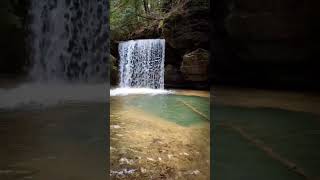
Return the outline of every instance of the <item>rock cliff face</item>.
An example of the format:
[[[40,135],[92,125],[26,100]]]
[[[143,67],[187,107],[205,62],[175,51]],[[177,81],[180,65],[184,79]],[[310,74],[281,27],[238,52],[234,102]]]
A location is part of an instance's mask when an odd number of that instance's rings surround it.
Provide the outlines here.
[[[175,56],[168,56],[167,60],[169,65],[173,65],[177,69],[175,76],[180,77],[180,73],[183,76],[176,82],[177,86],[173,86],[173,82],[166,81],[167,86],[172,87],[205,88],[208,84],[208,72],[207,70],[209,62],[209,53],[205,50],[209,50],[209,35],[210,31],[209,24],[209,3],[205,0],[187,0],[182,3],[181,7],[177,8],[177,10],[171,12],[163,21],[163,25],[161,30],[162,36],[166,41],[169,47],[166,53],[169,54],[175,54]],[[174,76],[171,74],[165,74],[165,76]]]
[[[293,85],[299,83],[312,83],[319,74],[317,69],[319,62],[313,57],[319,50],[316,45],[319,39],[319,25],[313,21],[319,17],[316,9],[317,5],[316,1],[280,0],[224,0],[223,1],[212,3],[213,29],[212,49],[214,60],[211,65],[211,76],[214,82],[225,83],[280,85]]]
[[[163,36],[170,45],[182,54],[199,48],[209,49],[209,35],[210,31],[209,26],[209,3],[205,0],[190,0],[184,2],[181,7],[176,10],[171,12],[168,17],[163,20],[163,25],[162,30]]]

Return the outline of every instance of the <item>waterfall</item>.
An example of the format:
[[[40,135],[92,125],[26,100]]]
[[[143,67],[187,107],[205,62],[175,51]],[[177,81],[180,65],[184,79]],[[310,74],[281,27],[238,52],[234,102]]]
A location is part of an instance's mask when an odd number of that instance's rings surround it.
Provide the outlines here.
[[[120,88],[141,88],[164,89],[164,70],[165,48],[165,40],[161,39],[147,39],[145,40],[132,40],[125,42],[120,43],[119,46],[120,63],[119,67],[120,75]]]
[[[32,68],[30,72],[31,78],[36,81],[103,81],[108,78],[107,68],[108,48],[108,0],[31,0],[30,20],[31,24],[29,28],[31,32],[30,40]]]

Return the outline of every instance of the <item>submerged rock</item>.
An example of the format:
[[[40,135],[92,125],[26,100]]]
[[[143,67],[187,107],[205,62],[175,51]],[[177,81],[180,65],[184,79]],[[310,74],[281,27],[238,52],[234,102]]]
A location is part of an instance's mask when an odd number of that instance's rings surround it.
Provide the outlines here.
[[[146,173],[147,171],[145,168],[141,167],[140,169],[141,173]]]
[[[137,170],[133,169],[126,169],[126,168],[120,171],[116,171],[112,170],[110,172],[110,176],[116,176],[114,175],[119,176],[123,176],[132,174]]]
[[[135,162],[132,160],[130,160],[126,158],[122,158],[119,160],[120,164],[127,164],[131,165]]]
[[[155,162],[153,161],[156,161],[152,158],[147,157],[147,160]]]
[[[200,171],[199,170],[195,170],[191,172],[191,174],[196,175],[200,173]]]
[[[111,125],[110,127],[114,129],[118,129],[122,127],[118,125]]]

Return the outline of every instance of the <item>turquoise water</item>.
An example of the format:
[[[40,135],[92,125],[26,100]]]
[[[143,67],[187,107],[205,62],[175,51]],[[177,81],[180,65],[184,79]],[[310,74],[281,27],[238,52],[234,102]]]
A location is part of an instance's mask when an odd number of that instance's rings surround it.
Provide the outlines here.
[[[230,106],[216,105],[213,108],[214,124],[214,133],[215,147],[214,155],[216,158],[216,164],[217,180],[228,176],[231,179],[241,179],[226,173],[231,169],[240,176],[251,176],[260,179],[302,179],[299,177],[279,162],[273,160],[256,147],[242,138],[238,133],[219,125],[225,123],[240,127],[253,137],[262,141],[275,152],[294,163],[305,171],[306,175],[310,177],[319,177],[320,157],[320,116],[310,113],[270,108],[254,108]],[[249,168],[253,170],[248,174]],[[278,175],[275,177],[272,175]]]
[[[255,146],[244,139],[235,132],[229,129],[225,129],[218,126],[215,127],[214,132],[216,137],[213,139],[214,143],[212,147],[212,151],[213,155],[211,160],[212,164],[212,168],[211,172],[214,180],[282,180],[302,180],[305,179],[296,174],[290,171],[284,166],[276,161],[270,158],[262,151]]]
[[[210,114],[210,103],[209,98],[192,96],[168,95],[160,95],[150,96],[147,95],[143,96],[138,96],[128,101],[127,103],[132,106],[140,108],[145,111],[153,114],[157,116],[165,119],[169,121],[174,122],[182,126],[188,126],[197,124],[202,123],[209,120]],[[204,117],[195,112],[183,103],[188,104],[206,117]]]

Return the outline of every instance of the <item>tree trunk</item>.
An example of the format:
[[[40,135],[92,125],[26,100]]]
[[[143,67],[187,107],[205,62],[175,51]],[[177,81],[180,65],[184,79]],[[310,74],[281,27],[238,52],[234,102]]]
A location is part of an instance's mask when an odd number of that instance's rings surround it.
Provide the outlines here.
[[[149,15],[150,12],[149,11],[148,3],[147,0],[143,0],[144,9],[146,14]]]

